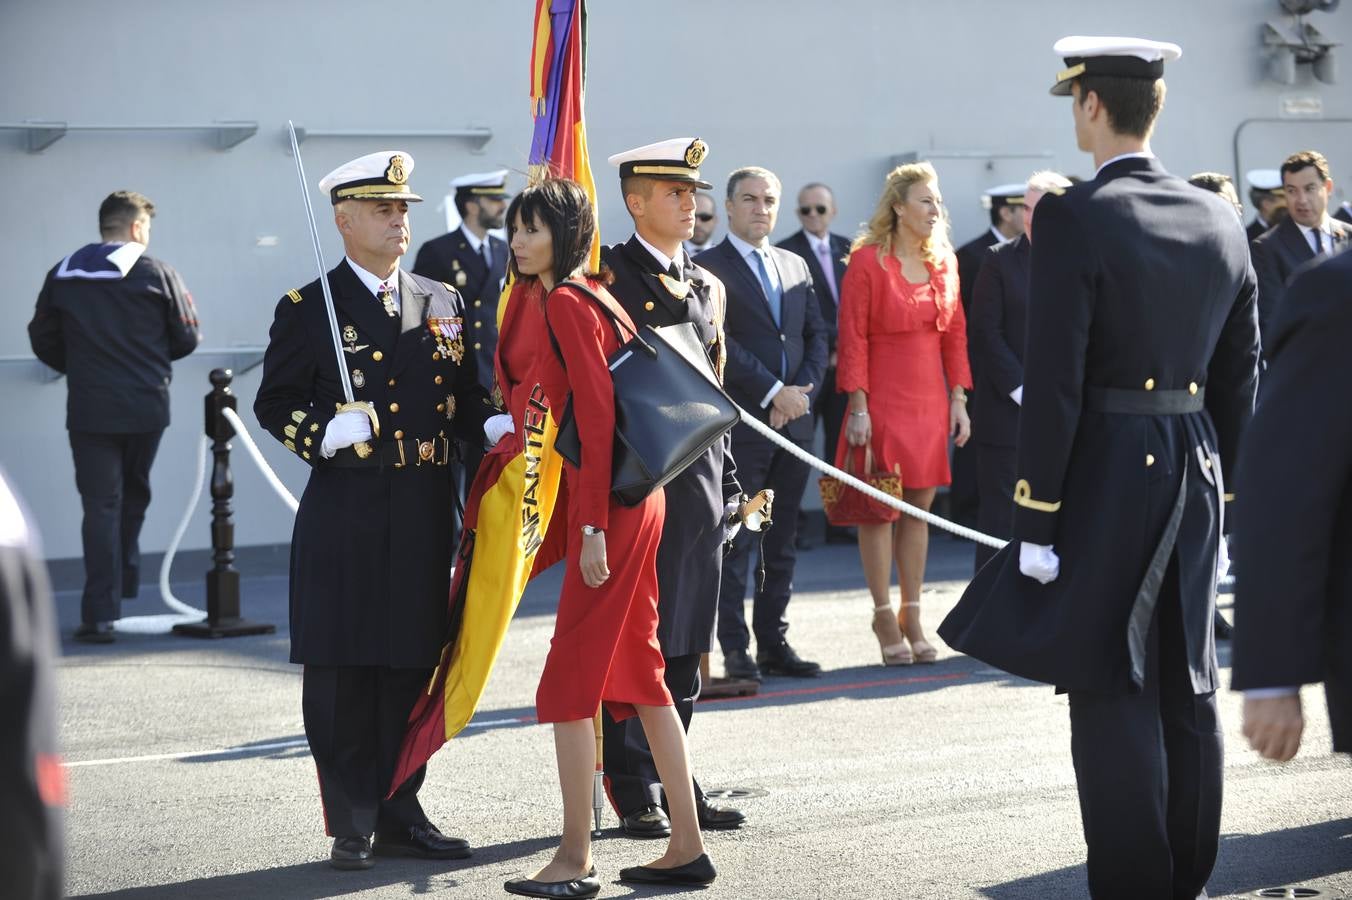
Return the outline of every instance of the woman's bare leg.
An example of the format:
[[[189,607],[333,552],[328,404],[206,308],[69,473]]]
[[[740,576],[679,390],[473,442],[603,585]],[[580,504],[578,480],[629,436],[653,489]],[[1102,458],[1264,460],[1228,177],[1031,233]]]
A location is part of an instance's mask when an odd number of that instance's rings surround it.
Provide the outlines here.
[[[551,862],[531,877],[536,880],[546,882],[569,881],[586,875],[591,866],[592,791],[596,764],[596,740],[592,718],[554,723],[554,738],[564,812],[563,831],[560,844]]]
[[[697,816],[685,735],[674,707],[636,705],[666,797],[671,824],[671,834],[665,854],[648,865],[654,868],[671,868],[691,862],[705,852]]]

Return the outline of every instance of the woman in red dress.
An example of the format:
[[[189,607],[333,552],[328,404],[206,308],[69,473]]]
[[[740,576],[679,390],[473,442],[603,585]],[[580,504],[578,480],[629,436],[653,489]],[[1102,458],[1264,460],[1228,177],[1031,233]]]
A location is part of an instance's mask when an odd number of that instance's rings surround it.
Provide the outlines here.
[[[928,162],[899,166],[888,175],[876,212],[853,245],[840,297],[837,389],[849,394],[849,409],[837,452],[837,465],[843,468],[847,456],[861,447],[872,447],[875,469],[900,473],[904,501],[928,511],[938,486],[949,484],[948,439],[963,447],[971,435],[965,396],[972,382],[967,354],[965,318],[959,297],[956,260],[950,247],[936,172]],[[898,521],[859,525],[860,556],[874,605],[873,627],[886,666],[935,661],[937,653],[925,638],[918,611],[928,544],[928,524],[904,514]],[[894,614],[889,597],[891,568],[895,560],[902,597],[901,609]]]
[[[535,379],[543,386],[556,422],[570,395],[582,448],[580,469],[566,464],[567,511],[550,525],[567,528],[566,566],[552,643],[537,692],[537,719],[553,724],[564,810],[562,842],[550,863],[530,878],[511,879],[505,886],[508,893],[539,897],[593,897],[601,888],[592,865],[590,841],[592,790],[596,748],[593,720],[601,702],[618,721],[637,714],[643,723],[668,800],[672,827],[666,853],[650,864],[620,870],[620,880],[677,884],[708,884],[716,872],[704,849],[698,825],[683,732],[664,681],[664,663],[656,637],[658,592],[655,563],[665,509],[664,496],[659,488],[636,507],[620,506],[611,495],[611,463],[615,434],[614,389],[606,359],[621,346],[615,330],[595,299],[561,280],[583,283],[632,331],[632,322],[596,277],[578,274],[588,257],[595,230],[594,213],[582,188],[572,181],[550,180],[521,192],[507,213],[513,269],[519,277],[537,279],[546,300],[534,336],[527,327],[512,328],[508,341],[528,340],[535,344]],[[502,361],[511,368],[516,349],[499,350]],[[551,332],[559,350],[553,353],[549,336]],[[610,558],[608,546],[620,551]]]

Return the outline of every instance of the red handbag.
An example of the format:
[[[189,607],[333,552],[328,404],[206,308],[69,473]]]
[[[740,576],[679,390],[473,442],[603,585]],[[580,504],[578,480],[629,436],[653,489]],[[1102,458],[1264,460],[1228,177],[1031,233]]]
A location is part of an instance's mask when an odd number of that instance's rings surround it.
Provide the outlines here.
[[[835,526],[887,524],[899,520],[900,511],[858,490],[831,476],[823,476],[818,480],[823,507],[830,525]],[[883,492],[899,499],[902,497],[902,480],[899,472],[875,471],[872,447],[850,447],[845,458],[843,471]],[[852,465],[857,453],[862,450],[862,471],[856,474]]]

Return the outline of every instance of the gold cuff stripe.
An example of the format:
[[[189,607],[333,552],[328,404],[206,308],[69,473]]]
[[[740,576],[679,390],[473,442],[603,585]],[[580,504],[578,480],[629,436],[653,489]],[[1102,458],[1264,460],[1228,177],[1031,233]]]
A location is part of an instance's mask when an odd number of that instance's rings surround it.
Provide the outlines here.
[[[1072,67],[1065,69],[1058,73],[1056,79],[1058,84],[1065,81],[1079,76],[1085,73],[1086,67],[1083,62]]]
[[[1027,479],[1020,479],[1016,484],[1013,498],[1015,503],[1020,506],[1042,512],[1050,513],[1059,511],[1062,505],[1061,501],[1051,502],[1040,501],[1032,499],[1031,487]]]
[[[635,165],[632,169],[632,173],[636,175],[674,175],[687,177],[699,180],[699,173],[698,169],[675,166],[647,165]]]
[[[296,289],[292,289],[287,292],[287,296],[291,299],[293,303],[297,303],[302,300],[302,296]]]
[[[338,189],[334,194],[339,198],[345,198],[375,196],[381,196],[393,194],[407,195],[412,193],[407,185],[385,184],[376,184],[372,185],[361,185],[353,187]]]
[[[291,413],[291,418],[294,423],[299,424],[303,422],[309,413],[303,410],[296,410]]]
[[[297,426],[293,424],[288,424],[283,429],[286,437],[294,440],[297,434]]]

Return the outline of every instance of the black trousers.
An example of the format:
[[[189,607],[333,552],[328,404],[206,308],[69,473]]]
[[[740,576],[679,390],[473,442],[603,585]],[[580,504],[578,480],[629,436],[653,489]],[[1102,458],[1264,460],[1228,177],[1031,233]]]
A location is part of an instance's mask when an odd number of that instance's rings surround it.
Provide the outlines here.
[[[303,673],[302,706],[306,736],[318,771],[326,831],[332,837],[354,837],[397,833],[428,821],[416,797],[425,775],[424,766],[406,780],[388,801],[384,799],[395,769],[408,716],[431,674],[431,670],[376,667],[338,667],[306,665]]]
[[[827,368],[821,391],[818,396],[814,408],[814,419],[822,422],[825,437],[824,458],[829,461],[834,460],[844,419],[847,412],[849,399],[848,395],[836,391],[836,367]]]
[[[964,447],[954,447],[953,451],[951,473],[952,480],[949,490],[949,509],[951,520],[969,527],[974,526],[978,522],[979,506],[978,466],[976,446],[969,443]]]
[[[722,652],[748,649],[753,631],[759,648],[767,650],[778,645],[789,629],[785,611],[790,600],[796,557],[795,542],[799,509],[810,472],[809,465],[766,441],[757,439],[733,443],[732,450],[737,466],[737,479],[749,494],[766,487],[774,490],[773,525],[761,535],[742,528],[724,560],[722,569],[716,633]],[[751,631],[746,627],[745,600],[749,565],[757,542],[764,562],[765,582],[755,590]]]
[[[1194,694],[1187,663],[1175,559],[1167,571],[1147,642],[1145,683],[1140,694],[1108,696],[1081,692],[1069,692],[1073,757],[1088,855],[1088,883],[1092,898],[1168,898],[1192,900],[1201,893],[1213,869],[1217,853],[1222,797],[1223,742],[1214,693]]]
[[[69,431],[77,486],[83,506],[82,539],[85,573],[81,610],[83,623],[110,622],[121,617],[121,599],[136,597],[140,578],[139,536],[150,499],[150,472],[163,430],[144,433],[118,434]]]
[[[1013,498],[1016,464],[1016,448],[983,444],[969,445],[977,454],[979,501],[977,515],[977,529],[983,533],[1006,539],[1012,536],[1014,503]],[[979,570],[996,553],[995,549],[978,544],[975,550],[975,570]]]
[[[606,790],[612,806],[620,817],[631,815],[648,806],[666,806],[661,784],[641,721],[635,715],[619,723],[603,710],[603,762]],[[696,653],[675,657],[665,657],[666,669],[664,678],[684,730],[688,732],[695,702],[700,692],[700,662],[702,654]],[[696,781],[693,787],[697,798],[703,795]]]

